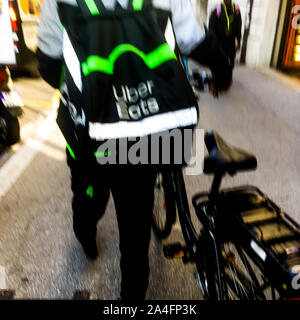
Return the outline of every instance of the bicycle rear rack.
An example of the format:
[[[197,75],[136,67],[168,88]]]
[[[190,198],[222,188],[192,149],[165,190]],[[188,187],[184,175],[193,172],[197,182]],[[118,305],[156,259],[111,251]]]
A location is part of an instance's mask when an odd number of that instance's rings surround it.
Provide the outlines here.
[[[261,191],[257,188],[253,186],[244,186],[234,188],[221,190],[219,195],[214,200],[213,205],[217,208],[219,224],[218,232],[220,239],[224,237],[223,241],[230,241],[238,243],[247,253],[258,267],[267,275],[269,280],[280,289],[285,297],[300,295],[300,288],[297,289],[293,288],[292,281],[297,275],[295,271],[300,265],[300,240],[299,225]],[[208,207],[212,203],[208,193],[199,193],[193,197],[193,203],[197,215],[200,220],[204,217]],[[299,270],[298,275],[300,277]]]

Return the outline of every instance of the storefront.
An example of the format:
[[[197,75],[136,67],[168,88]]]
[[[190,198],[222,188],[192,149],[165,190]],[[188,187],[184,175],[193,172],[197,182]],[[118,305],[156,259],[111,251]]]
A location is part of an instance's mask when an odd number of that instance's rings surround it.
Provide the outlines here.
[[[282,22],[279,21],[278,29],[277,34],[277,40],[280,44],[277,56],[276,58],[276,52],[274,52],[274,58],[273,60],[276,64],[277,68],[287,72],[296,73],[300,73],[300,0],[290,0],[286,2],[286,4],[284,0],[281,7],[281,17]]]
[[[287,17],[288,24],[286,32],[286,37],[284,45],[283,57],[282,62],[282,69],[289,69],[300,68],[300,0],[293,0],[289,9]]]

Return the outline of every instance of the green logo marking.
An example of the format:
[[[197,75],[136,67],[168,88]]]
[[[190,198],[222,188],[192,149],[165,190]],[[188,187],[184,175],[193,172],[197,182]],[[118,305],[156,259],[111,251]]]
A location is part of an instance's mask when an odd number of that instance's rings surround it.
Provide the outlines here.
[[[117,59],[124,53],[131,52],[137,55],[142,59],[149,69],[153,69],[172,59],[177,60],[177,58],[174,52],[166,42],[153,51],[147,54],[138,49],[134,46],[130,44],[122,44],[116,47],[110,54],[107,59],[102,57],[93,55],[88,57],[86,61],[82,63],[82,70],[84,75],[87,76],[91,73],[96,71],[105,73],[110,74],[114,74],[114,65]]]
[[[86,191],[87,196],[90,196],[88,197],[93,198],[94,188],[92,185],[89,185]]]

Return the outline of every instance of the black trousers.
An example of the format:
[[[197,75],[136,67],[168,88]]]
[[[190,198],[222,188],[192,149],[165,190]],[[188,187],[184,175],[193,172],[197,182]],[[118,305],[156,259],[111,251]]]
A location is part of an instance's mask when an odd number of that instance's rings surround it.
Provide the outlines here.
[[[118,223],[120,240],[119,245],[121,256],[120,266],[121,272],[121,299],[126,300],[136,299],[141,300],[145,298],[145,294],[148,286],[149,270],[149,260],[148,255],[151,236],[151,224],[154,199],[154,185],[156,176],[156,172],[154,169],[131,166],[132,167],[102,166],[93,160],[80,161],[72,159],[67,150],[67,161],[71,171],[71,185],[73,193],[73,199],[72,203],[73,213],[73,224],[74,232],[79,241],[83,239],[86,241],[95,241],[96,237],[96,227],[99,220],[104,214],[109,197],[111,191],[114,200]]]
[[[234,69],[235,63],[236,53],[235,40],[232,42],[228,42],[225,46],[223,43],[223,49],[225,53],[228,57],[229,58],[232,70]]]

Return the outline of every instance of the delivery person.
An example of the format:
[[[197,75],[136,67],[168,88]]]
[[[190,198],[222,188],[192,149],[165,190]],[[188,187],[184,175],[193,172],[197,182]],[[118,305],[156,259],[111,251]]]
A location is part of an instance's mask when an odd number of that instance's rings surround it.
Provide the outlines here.
[[[96,165],[90,159],[78,159],[68,147],[67,156],[71,174],[73,197],[73,226],[75,234],[82,246],[87,256],[92,259],[97,258],[98,252],[96,241],[97,222],[103,214],[111,192],[114,200],[119,229],[121,260],[120,265],[122,278],[121,285],[121,300],[143,300],[148,286],[149,272],[149,261],[148,254],[151,235],[151,225],[154,196],[153,188],[156,176],[156,171],[149,168],[130,166],[121,167],[115,166],[111,167]],[[74,20],[78,15],[77,4],[88,14],[91,12],[96,15],[101,11],[112,10],[111,16],[120,7],[125,9],[130,5],[138,9],[142,8],[144,1],[120,0],[87,1],[63,0],[44,0],[39,29],[39,48],[37,53],[42,77],[55,88],[59,88],[61,79],[63,60],[71,58],[76,62],[77,59],[70,45],[63,36],[64,32],[59,16],[61,9],[67,14],[74,12]],[[170,15],[180,52],[210,67],[215,77],[215,85],[218,90],[227,90],[231,83],[231,72],[228,60],[220,49],[217,41],[213,34],[205,34],[195,17],[189,0],[153,0],[152,4],[155,8]],[[83,85],[74,63],[66,66],[73,75],[72,83],[77,91]],[[102,68],[108,74],[112,72],[108,64],[93,65],[91,67]],[[84,122],[84,116],[79,115],[75,120],[78,124]],[[67,46],[70,53],[64,56],[64,51]],[[109,27],[100,32],[110,32]],[[169,57],[173,56],[167,47]],[[160,57],[156,62],[163,61]],[[103,91],[104,97],[108,93]],[[110,133],[115,135],[115,130]],[[104,107],[99,104],[98,108]],[[98,41],[100,47],[102,42]],[[152,85],[150,81],[150,91]]]
[[[221,3],[212,11],[209,22],[209,30],[215,33],[222,47],[222,48],[229,58],[233,70],[234,67],[236,52],[240,50],[241,44],[241,27],[242,23],[240,10],[238,5],[231,0],[225,0]]]

